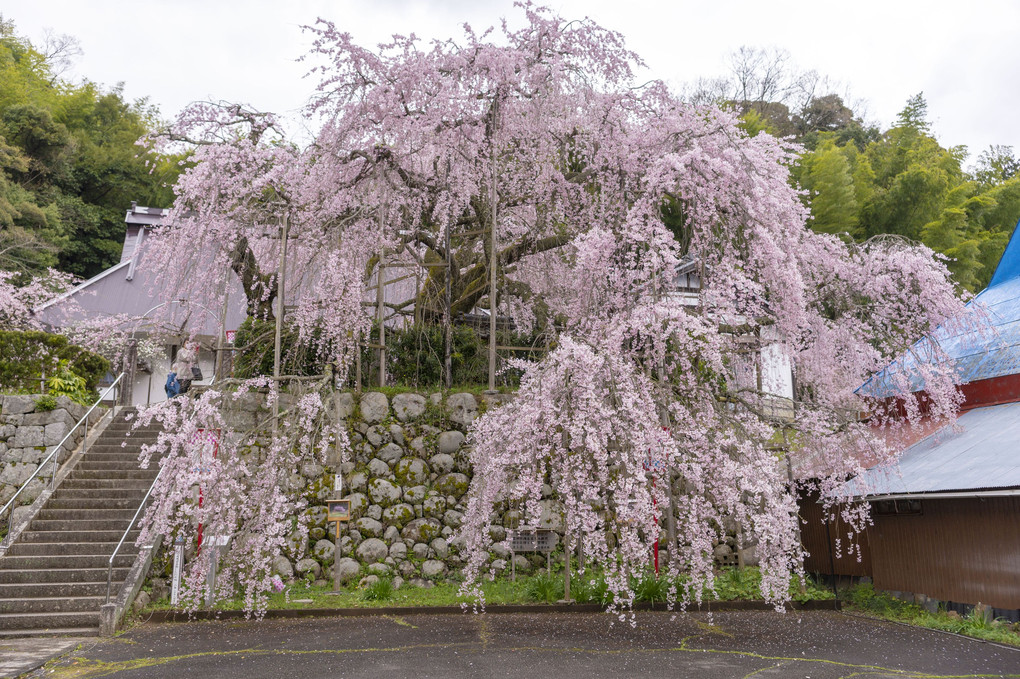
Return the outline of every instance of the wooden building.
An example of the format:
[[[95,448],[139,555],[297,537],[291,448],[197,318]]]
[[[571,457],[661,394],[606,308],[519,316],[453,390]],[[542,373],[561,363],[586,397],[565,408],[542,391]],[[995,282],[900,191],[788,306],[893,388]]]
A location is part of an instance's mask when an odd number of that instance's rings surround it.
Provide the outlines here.
[[[955,426],[929,426],[904,450],[896,465],[869,469],[863,477],[850,482],[851,493],[871,505],[873,525],[855,540],[859,548],[848,554],[846,526],[824,521],[817,498],[805,498],[801,503],[804,545],[810,554],[804,565],[809,572],[871,577],[877,589],[916,596],[918,600],[964,610],[979,603],[993,607],[993,615],[1020,620],[1020,240],[1018,224],[988,287],[970,303],[979,309],[980,326],[954,332],[942,328],[936,335],[942,347],[955,361],[965,402]]]

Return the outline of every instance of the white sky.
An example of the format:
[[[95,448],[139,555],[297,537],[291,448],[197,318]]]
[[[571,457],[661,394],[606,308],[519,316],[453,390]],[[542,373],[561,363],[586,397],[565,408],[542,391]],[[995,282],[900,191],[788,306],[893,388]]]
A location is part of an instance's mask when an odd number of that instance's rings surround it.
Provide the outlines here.
[[[1020,96],[1020,59],[1015,54],[1020,5],[1016,0],[858,0],[854,2],[825,0],[734,0],[654,2],[647,0],[548,0],[548,5],[565,18],[590,17],[603,26],[621,32],[648,64],[651,75],[677,84],[727,74],[728,55],[742,45],[787,49],[796,67],[814,70],[849,87],[854,97],[866,101],[868,119],[886,128],[911,95],[924,91],[937,138],[945,146],[964,144],[972,151],[968,164],[989,144],[1007,144],[1020,151],[1020,128],[1014,118]],[[78,37],[85,52],[74,74],[109,86],[122,81],[129,99],[146,96],[169,118],[194,99],[222,99],[247,103],[263,111],[294,112],[304,104],[315,83],[303,77],[308,67],[295,60],[307,51],[309,40],[300,28],[319,17],[330,19],[364,45],[373,45],[396,33],[414,33],[424,38],[459,37],[465,20],[479,31],[506,16],[515,24],[520,14],[509,0],[361,0],[3,0],[0,14],[14,21],[19,33],[39,43],[46,27]]]

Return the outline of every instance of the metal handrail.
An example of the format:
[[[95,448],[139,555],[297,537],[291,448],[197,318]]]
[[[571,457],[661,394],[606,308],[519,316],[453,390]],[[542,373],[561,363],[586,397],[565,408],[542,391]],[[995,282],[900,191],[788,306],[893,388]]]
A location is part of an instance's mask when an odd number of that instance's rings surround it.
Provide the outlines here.
[[[109,559],[108,564],[107,586],[105,603],[109,604],[111,590],[112,576],[112,569],[115,558],[142,511],[148,501],[155,486],[166,467],[161,467],[141,502],[132,519]]]
[[[91,414],[102,402],[113,388],[117,386],[126,373],[122,372],[104,391],[97,401],[89,408],[83,416],[67,433],[40,464],[35,471],[23,484],[19,489],[0,510],[0,518],[9,508],[8,532],[3,541],[9,540],[12,534],[14,506],[16,499],[39,474],[51,459],[53,460],[53,468],[50,480],[50,490],[54,488],[57,471],[58,453],[64,444],[84,422],[85,434],[82,442],[83,454],[87,451],[88,439],[88,419]],[[118,401],[120,394],[118,390]]]

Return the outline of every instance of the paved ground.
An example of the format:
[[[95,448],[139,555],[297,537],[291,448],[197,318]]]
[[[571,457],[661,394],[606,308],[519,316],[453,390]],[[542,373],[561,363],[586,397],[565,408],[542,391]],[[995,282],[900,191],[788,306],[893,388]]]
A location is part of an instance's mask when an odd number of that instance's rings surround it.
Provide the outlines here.
[[[15,677],[73,649],[80,644],[93,642],[96,640],[85,638],[41,638],[32,638],[0,639],[0,679]]]
[[[88,645],[30,675],[63,678],[222,677],[226,679],[254,679],[262,677],[477,677],[696,677],[700,679],[794,677],[829,679],[848,677],[902,677],[915,678],[1001,676],[1020,677],[1020,652],[930,631],[845,616],[835,612],[732,612],[675,616],[668,613],[638,613],[635,627],[604,614],[552,614],[420,615],[403,617],[372,617],[142,625],[116,638]]]

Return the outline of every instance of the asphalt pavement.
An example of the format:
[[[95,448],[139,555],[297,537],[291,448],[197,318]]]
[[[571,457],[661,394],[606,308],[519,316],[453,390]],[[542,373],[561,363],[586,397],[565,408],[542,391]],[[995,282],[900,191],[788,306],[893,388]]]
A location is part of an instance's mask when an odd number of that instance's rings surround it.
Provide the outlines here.
[[[453,678],[484,677],[549,677],[553,679],[610,677],[785,678],[903,677],[932,679],[946,677],[1020,677],[1020,651],[927,630],[824,611],[786,612],[741,611],[678,615],[656,612],[639,613],[621,620],[606,613],[484,614],[420,615],[142,624],[117,637],[86,644],[28,676],[86,679],[93,677],[144,678],[221,677],[225,679],[255,679],[263,677]]]

